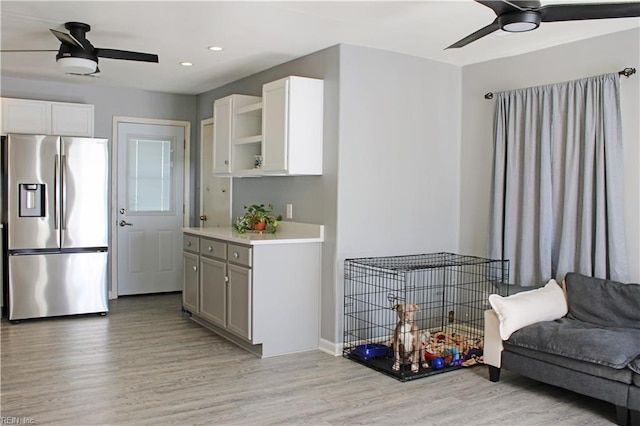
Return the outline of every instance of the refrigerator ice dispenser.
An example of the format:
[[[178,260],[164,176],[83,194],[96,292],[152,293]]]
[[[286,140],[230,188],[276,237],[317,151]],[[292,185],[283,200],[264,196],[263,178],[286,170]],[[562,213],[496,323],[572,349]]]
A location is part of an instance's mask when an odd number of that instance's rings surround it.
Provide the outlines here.
[[[45,217],[45,184],[36,184],[30,183],[28,184],[19,184],[19,217]]]

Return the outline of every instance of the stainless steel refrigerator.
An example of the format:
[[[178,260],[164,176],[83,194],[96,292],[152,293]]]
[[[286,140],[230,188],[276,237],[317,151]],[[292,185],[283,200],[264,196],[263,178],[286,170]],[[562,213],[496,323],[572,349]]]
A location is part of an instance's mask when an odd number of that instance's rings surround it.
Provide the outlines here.
[[[106,313],[108,309],[108,285],[107,270],[108,246],[108,140],[102,139],[11,134],[3,139],[4,159],[4,220],[7,234],[8,278],[8,314],[9,320],[91,313]]]

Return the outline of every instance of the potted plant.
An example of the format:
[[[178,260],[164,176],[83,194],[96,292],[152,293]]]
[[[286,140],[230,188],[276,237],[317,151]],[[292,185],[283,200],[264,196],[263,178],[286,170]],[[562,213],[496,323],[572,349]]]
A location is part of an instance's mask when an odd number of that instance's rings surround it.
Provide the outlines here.
[[[248,231],[254,231],[274,233],[280,220],[282,220],[282,216],[278,215],[277,217],[271,214],[273,207],[270,203],[267,207],[263,204],[255,204],[248,206],[244,206],[245,212],[242,216],[238,216],[236,222],[232,225],[238,233],[244,233]]]

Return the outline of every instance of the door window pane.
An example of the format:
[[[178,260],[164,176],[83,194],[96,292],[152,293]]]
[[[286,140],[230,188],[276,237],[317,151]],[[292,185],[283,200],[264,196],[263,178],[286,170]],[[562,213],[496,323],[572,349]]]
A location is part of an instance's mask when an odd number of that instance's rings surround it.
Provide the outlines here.
[[[172,197],[173,189],[173,159],[175,140],[158,139],[151,137],[137,137],[131,136],[128,140],[128,213],[138,212],[153,213],[173,213]]]

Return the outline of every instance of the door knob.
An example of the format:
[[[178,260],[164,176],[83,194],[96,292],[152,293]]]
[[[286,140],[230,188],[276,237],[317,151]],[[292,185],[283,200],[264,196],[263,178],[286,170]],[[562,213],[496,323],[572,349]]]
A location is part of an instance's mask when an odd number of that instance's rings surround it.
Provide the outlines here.
[[[121,220],[119,224],[119,226],[123,227],[126,226],[131,226],[134,224],[126,222],[125,220]]]
[[[205,221],[207,220],[207,216],[205,215],[201,215],[200,218],[201,221]]]

